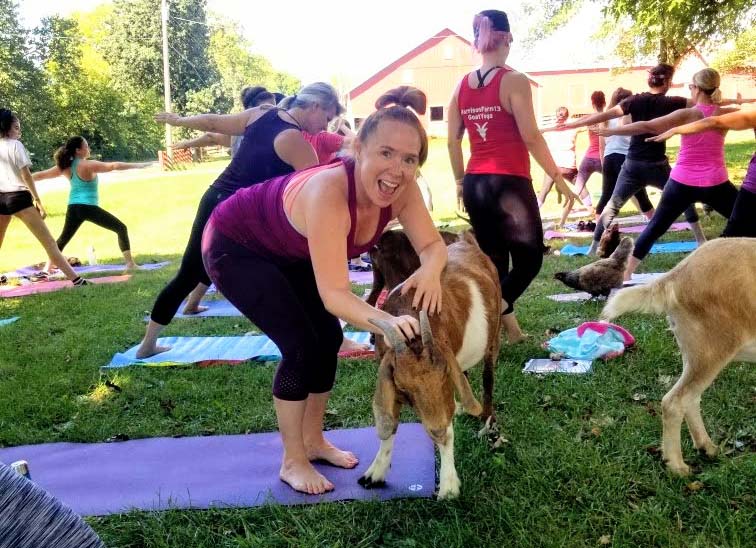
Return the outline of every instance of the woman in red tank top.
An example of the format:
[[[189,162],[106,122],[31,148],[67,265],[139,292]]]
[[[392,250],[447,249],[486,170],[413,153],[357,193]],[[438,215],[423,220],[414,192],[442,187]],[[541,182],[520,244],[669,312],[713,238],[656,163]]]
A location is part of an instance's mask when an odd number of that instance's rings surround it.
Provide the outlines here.
[[[499,271],[505,312],[503,318],[509,341],[515,342],[525,338],[513,312],[513,303],[525,290],[541,269],[543,250],[543,233],[537,201],[530,176],[529,152],[554,181],[558,192],[565,195],[569,205],[577,198],[567,185],[554,161],[536,124],[529,81],[526,76],[505,66],[512,40],[507,14],[497,10],[485,10],[474,17],[475,48],[481,53],[483,61],[479,69],[463,78],[452,97],[448,111],[448,145],[451,164],[457,184],[458,199],[462,199],[482,250],[490,256]],[[466,170],[463,162],[462,141],[465,130],[469,135],[471,154]]]

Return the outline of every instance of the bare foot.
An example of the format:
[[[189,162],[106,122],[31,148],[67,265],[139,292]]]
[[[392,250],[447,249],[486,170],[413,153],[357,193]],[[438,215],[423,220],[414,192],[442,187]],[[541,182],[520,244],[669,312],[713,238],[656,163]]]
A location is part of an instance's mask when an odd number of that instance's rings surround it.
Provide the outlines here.
[[[309,462],[301,462],[283,461],[279,475],[280,479],[297,491],[309,494],[321,494],[334,489],[334,485],[314,468]]]
[[[125,271],[130,273],[136,271],[139,267],[140,266],[133,262],[125,264],[127,265]]]
[[[187,315],[191,315],[198,314],[202,312],[207,311],[210,307],[197,305],[195,306],[187,304],[182,311],[182,314]]]
[[[167,351],[172,348],[168,346],[147,346],[141,345],[136,353],[136,359],[142,359],[150,357]]]
[[[337,448],[324,438],[321,442],[311,445],[307,445],[306,450],[307,456],[310,461],[321,460],[338,467],[350,469],[355,467],[359,462],[358,458],[352,453],[348,451],[344,451]]]
[[[370,350],[370,344],[360,343],[356,342],[346,337],[344,337],[341,345],[339,349],[339,353],[343,352],[366,351]]]

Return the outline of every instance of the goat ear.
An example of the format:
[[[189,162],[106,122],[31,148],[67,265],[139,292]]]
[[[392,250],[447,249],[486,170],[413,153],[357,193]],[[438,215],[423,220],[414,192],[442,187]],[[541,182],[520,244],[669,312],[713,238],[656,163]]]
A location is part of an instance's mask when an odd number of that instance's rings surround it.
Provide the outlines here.
[[[455,387],[460,397],[460,401],[465,411],[469,414],[475,416],[479,416],[482,412],[482,406],[475,397],[470,386],[467,378],[462,372],[454,356],[448,354],[447,359],[447,365]]]

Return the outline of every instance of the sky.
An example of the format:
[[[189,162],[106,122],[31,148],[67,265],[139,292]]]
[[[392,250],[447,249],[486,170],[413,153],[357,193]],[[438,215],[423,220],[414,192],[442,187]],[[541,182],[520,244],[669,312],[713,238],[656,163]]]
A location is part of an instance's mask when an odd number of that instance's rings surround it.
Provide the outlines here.
[[[281,3],[250,0],[207,0],[208,9],[240,24],[253,46],[253,51],[267,57],[276,69],[286,71],[300,78],[304,84],[317,80],[342,81],[351,88],[447,27],[471,41],[472,35],[471,24],[474,14],[484,9],[502,9],[508,13],[515,42],[508,63],[516,69],[528,71],[612,65],[611,46],[596,43],[590,37],[599,27],[601,16],[596,7],[589,7],[580,12],[567,26],[528,52],[521,45],[525,33],[537,16],[526,14],[526,3],[467,0],[382,0],[375,2],[360,0],[290,0]],[[66,15],[75,10],[87,11],[108,0],[78,0],[74,3],[57,0],[20,0],[20,14],[24,24],[32,28],[43,17],[55,14]]]

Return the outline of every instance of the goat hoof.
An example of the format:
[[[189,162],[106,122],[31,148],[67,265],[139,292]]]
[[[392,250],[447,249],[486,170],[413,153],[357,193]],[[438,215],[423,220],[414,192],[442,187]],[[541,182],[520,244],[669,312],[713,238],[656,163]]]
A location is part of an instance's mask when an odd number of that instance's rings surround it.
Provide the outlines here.
[[[712,443],[699,448],[698,449],[699,454],[705,458],[713,460],[717,458],[719,453],[719,448]]]
[[[359,485],[366,489],[370,489],[377,488],[385,486],[385,480],[374,480],[367,476],[363,476],[358,479]]]
[[[691,467],[684,463],[680,465],[672,465],[669,463],[667,463],[667,469],[670,473],[674,475],[683,477],[691,475]]]

